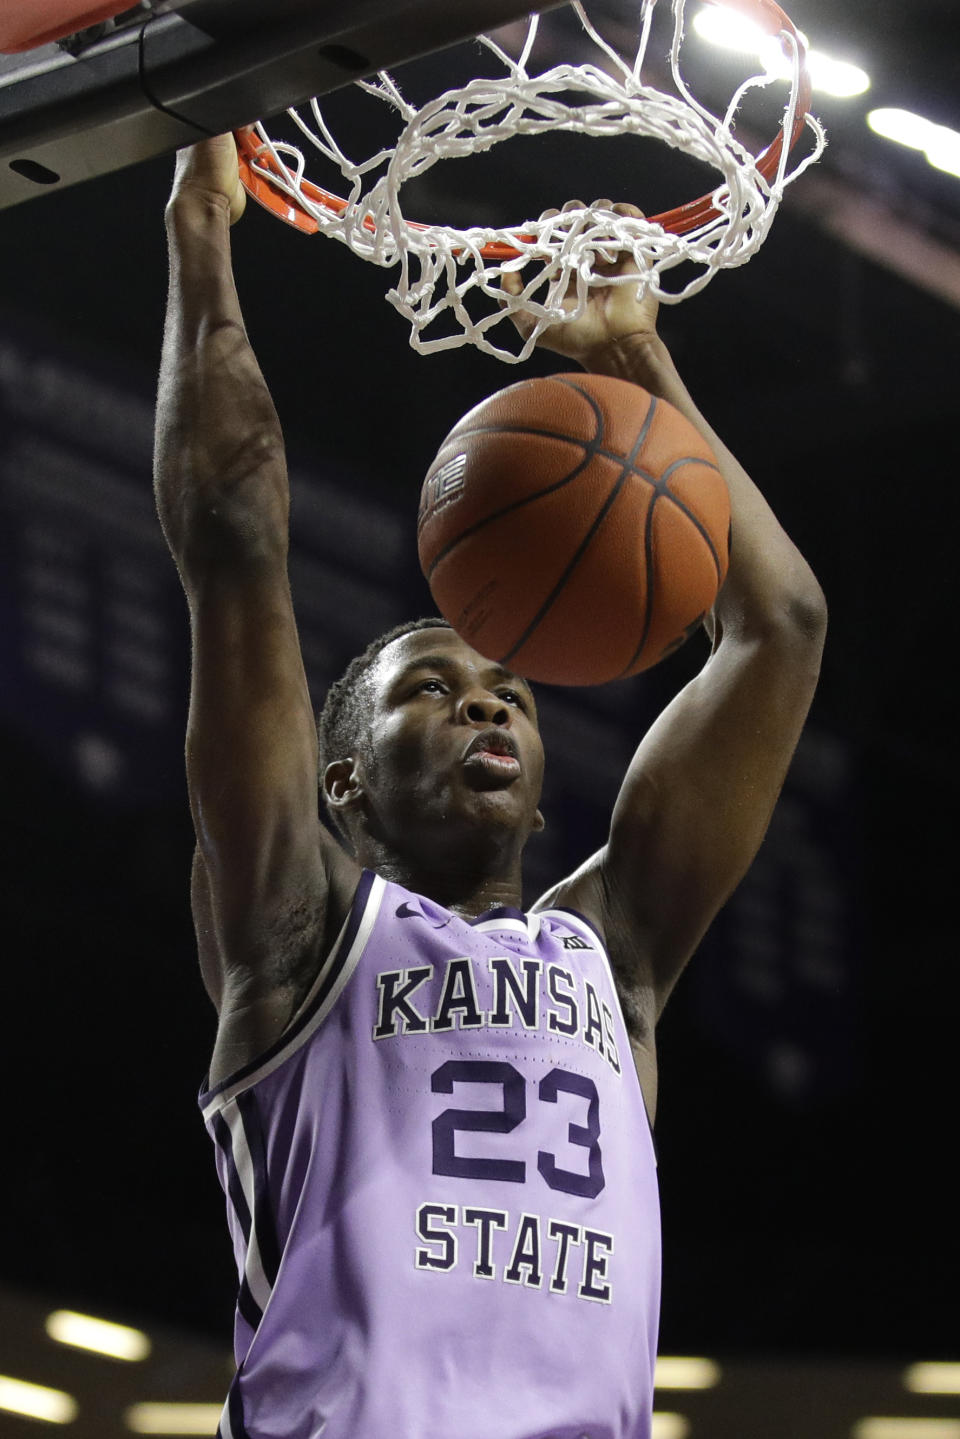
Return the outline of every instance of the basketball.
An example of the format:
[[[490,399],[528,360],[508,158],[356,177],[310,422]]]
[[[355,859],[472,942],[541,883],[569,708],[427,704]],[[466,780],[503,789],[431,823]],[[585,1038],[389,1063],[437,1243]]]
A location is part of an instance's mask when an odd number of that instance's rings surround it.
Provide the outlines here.
[[[652,666],[679,647],[711,609],[728,567],[729,496],[712,450],[697,430],[672,406],[627,381],[584,373],[525,380],[499,391],[464,416],[447,435],[425,477],[418,519],[418,558],[440,613],[474,649],[529,679],[560,685],[594,685],[632,675]]]

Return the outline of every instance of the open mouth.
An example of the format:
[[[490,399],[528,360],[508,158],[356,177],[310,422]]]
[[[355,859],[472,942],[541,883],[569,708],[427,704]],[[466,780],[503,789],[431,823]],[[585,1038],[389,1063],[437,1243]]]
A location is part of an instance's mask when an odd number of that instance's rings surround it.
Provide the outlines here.
[[[519,776],[521,770],[517,745],[507,731],[492,728],[478,734],[471,742],[464,753],[463,762],[468,769],[476,773],[485,775],[492,780],[511,780]]]
[[[518,748],[514,739],[507,731],[497,728],[489,728],[476,736],[469,745],[463,759],[468,759],[479,753],[485,753],[500,757],[508,757],[518,760]]]

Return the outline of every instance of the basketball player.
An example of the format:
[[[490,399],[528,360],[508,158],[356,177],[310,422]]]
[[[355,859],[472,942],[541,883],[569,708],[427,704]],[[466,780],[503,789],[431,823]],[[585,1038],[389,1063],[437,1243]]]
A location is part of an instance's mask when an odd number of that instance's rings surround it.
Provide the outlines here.
[[[231,272],[228,227],[244,209],[232,139],[219,138],[180,155],[168,213],[171,279],[157,418],[156,491],[162,523],[189,600],[194,653],[186,761],[197,842],[192,894],[203,977],[220,1019],[202,1106],[215,1148],[240,1275],[234,1344],[238,1368],[220,1423],[223,1439],[650,1439],[658,1312],[660,1236],[652,1127],[656,1101],[655,1024],[682,969],[760,845],[815,688],[826,620],[820,587],[750,480],[695,409],[655,328],[655,306],[618,287],[596,290],[584,318],[547,332],[542,343],[593,371],[632,379],[675,405],[709,438],[732,497],[732,563],[712,617],[713,654],[642,739],[614,808],[607,844],[524,914],[520,909],[522,849],[543,822],[538,806],[544,761],[534,698],[525,682],[475,652],[442,623],[408,628],[374,645],[331,694],[316,737],[287,582],[288,492],[280,425],[245,333]],[[318,819],[318,763],[324,801],[343,844]]]

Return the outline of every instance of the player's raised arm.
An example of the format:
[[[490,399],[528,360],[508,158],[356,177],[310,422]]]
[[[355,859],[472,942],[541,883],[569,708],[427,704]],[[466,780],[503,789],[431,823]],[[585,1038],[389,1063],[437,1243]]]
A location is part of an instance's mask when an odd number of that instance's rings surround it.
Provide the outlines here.
[[[155,476],[158,511],[189,602],[192,638],[192,682],[187,741],[188,782],[198,845],[192,890],[204,979],[222,1014],[217,1067],[224,1072],[276,1037],[319,954],[327,921],[328,871],[339,862],[318,821],[315,729],[293,615],[287,572],[289,494],[283,440],[275,409],[247,338],[232,275],[229,227],[244,209],[233,138],[225,135],[180,153],[167,216],[170,256],[170,288],[158,399]]]
[[[826,628],[826,604],[815,577],[752,481],[695,408],[663,343],[652,338],[627,342],[593,358],[594,366],[635,381],[677,407],[709,439],[727,483],[731,501],[731,554],[729,571],[707,625],[715,643],[708,662],[659,717],[638,748],[617,799],[603,865],[608,921],[624,924],[649,956],[657,1014],[709,923],[748,869],[764,837],[815,691]]]
[[[567,900],[591,909],[602,922],[621,977],[651,1020],[659,1015],[673,985],[710,922],[748,868],[765,834],[816,687],[827,615],[822,592],[812,572],[747,474],[697,410],[656,328],[656,303],[636,300],[633,286],[598,289],[581,321],[549,331],[542,342],[595,371],[638,383],[682,412],[710,442],[730,491],[732,544],[729,572],[707,624],[714,638],[713,652],[701,671],[674,699],[640,743],[616,802],[607,846],[567,885]]]

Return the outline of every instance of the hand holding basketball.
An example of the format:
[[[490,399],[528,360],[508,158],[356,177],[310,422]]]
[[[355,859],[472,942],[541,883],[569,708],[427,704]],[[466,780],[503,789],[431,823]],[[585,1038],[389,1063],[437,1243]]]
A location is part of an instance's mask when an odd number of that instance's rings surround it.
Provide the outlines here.
[[[178,152],[171,202],[190,191],[202,194],[220,196],[228,201],[231,226],[242,216],[246,203],[246,194],[239,177],[236,141],[231,133],[207,139]]]
[[[576,319],[555,325],[545,330],[538,341],[539,347],[551,350],[590,368],[589,357],[604,348],[630,338],[653,338],[656,334],[658,302],[648,291],[638,295],[638,287],[628,284],[592,287],[584,313]],[[609,276],[641,275],[630,255],[623,253],[615,262],[595,265],[595,274]],[[642,218],[642,212],[634,205],[603,200],[594,201],[594,208],[608,209],[622,215]],[[518,294],[524,285],[521,275],[515,272],[505,272],[500,283],[512,295]],[[521,312],[512,318],[518,330],[525,339],[534,326],[534,319]],[[565,309],[574,311],[577,300],[575,279],[571,279],[563,304]],[[581,201],[571,201],[563,206],[563,210],[585,208]],[[561,212],[548,209],[540,218],[548,218]]]

